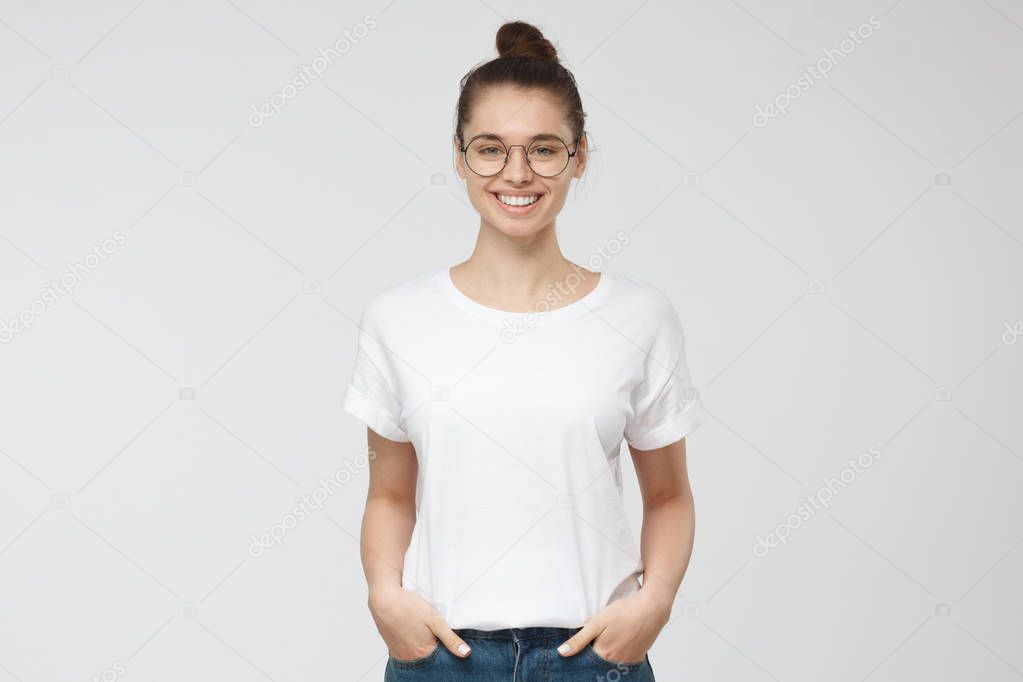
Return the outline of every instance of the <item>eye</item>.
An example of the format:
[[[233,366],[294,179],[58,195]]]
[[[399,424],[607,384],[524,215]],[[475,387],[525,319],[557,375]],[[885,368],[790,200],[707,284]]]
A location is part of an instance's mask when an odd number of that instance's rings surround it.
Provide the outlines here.
[[[494,146],[487,146],[479,149],[479,153],[489,155],[499,154],[504,153],[500,149]]]
[[[540,146],[542,147],[535,147],[532,152],[534,154],[538,156],[548,156],[554,154],[555,152],[554,148]]]

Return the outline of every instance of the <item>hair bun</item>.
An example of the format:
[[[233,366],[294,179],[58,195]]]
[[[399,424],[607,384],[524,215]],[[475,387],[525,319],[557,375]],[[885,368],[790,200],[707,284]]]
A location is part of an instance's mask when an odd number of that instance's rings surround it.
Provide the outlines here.
[[[499,58],[531,58],[559,62],[556,50],[552,43],[545,38],[540,30],[531,24],[519,21],[504,23],[497,32],[496,43]]]

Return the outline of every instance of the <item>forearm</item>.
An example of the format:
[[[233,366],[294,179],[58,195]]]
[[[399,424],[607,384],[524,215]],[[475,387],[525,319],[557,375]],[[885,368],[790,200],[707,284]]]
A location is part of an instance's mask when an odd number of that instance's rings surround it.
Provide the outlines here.
[[[371,600],[374,594],[401,587],[404,556],[409,544],[415,521],[415,509],[413,500],[401,500],[385,495],[370,495],[367,500],[361,531],[361,556]]]
[[[678,494],[656,500],[644,505],[641,541],[641,551],[644,567],[642,591],[669,613],[691,557],[695,530],[695,514],[693,498],[689,487],[685,486],[684,490]]]

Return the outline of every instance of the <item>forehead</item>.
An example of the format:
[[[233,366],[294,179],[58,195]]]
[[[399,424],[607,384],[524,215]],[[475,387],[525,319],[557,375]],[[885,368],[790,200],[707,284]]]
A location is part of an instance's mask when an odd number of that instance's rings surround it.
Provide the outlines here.
[[[563,106],[558,100],[542,90],[526,90],[510,86],[498,86],[483,91],[475,103],[464,131],[467,140],[482,133],[492,133],[511,143],[528,141],[540,134],[555,135],[567,141],[573,135],[565,120]]]

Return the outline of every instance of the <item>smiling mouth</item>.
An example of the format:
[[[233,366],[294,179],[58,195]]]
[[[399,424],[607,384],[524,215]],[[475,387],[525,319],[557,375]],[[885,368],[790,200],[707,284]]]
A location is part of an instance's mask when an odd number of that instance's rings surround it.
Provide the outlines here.
[[[541,195],[540,194],[526,195],[507,195],[499,193],[493,193],[498,200],[503,204],[509,206],[528,206],[538,201]]]
[[[513,195],[503,194],[499,192],[489,192],[497,205],[505,213],[511,215],[520,216],[530,214],[546,195],[541,193],[525,195]]]

